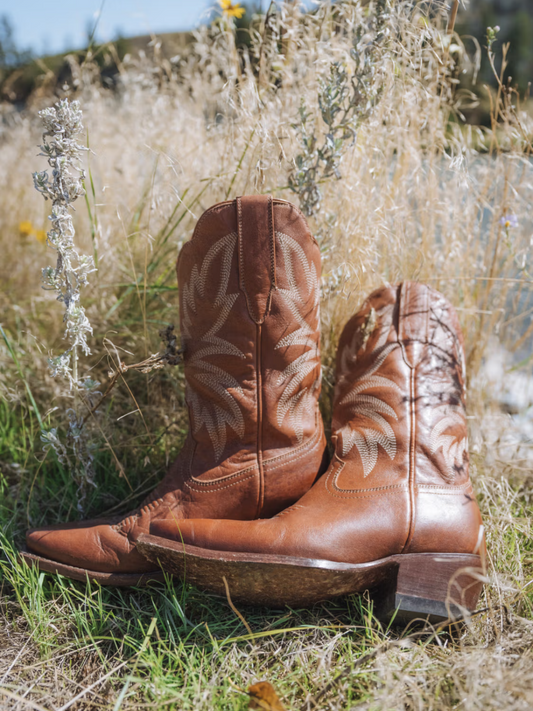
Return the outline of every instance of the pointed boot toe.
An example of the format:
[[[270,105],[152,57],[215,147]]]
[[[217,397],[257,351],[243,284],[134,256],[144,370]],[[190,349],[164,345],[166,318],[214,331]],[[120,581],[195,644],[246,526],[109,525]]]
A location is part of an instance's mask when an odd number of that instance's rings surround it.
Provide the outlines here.
[[[66,564],[72,564],[80,552],[88,549],[88,543],[93,537],[94,532],[101,522],[97,520],[82,521],[46,526],[28,530],[26,534],[26,543],[29,550],[33,553]]]
[[[118,553],[111,547],[106,549],[101,540],[106,532],[106,526],[93,521],[86,521],[81,526],[77,523],[71,526],[64,524],[56,527],[52,526],[34,529],[28,532],[26,536],[27,546],[31,551],[51,560],[68,565],[82,567],[89,563],[95,572],[109,572],[109,568],[117,567],[120,563]]]
[[[171,524],[157,521],[148,535],[139,536],[138,547],[150,560],[208,590],[224,596],[229,589],[232,598],[241,602],[274,606],[304,606],[346,594],[372,590],[380,616],[404,622],[417,617],[435,622],[459,618],[475,609],[484,579],[484,542],[482,521],[469,477],[463,339],[454,310],[442,295],[421,284],[406,282],[397,287],[387,286],[375,291],[343,330],[338,347],[332,429],[335,453],[328,470],[298,502],[268,521],[220,521],[190,520],[180,525],[179,538]]]
[[[32,552],[40,554],[50,558],[50,552],[55,550],[56,546],[52,543],[52,545],[47,544],[47,540],[55,538],[54,529],[49,527],[28,530],[26,534],[26,542],[27,546]]]
[[[105,522],[96,520],[32,529],[26,533],[27,551],[20,553],[28,564],[37,564],[43,571],[58,573],[79,580],[97,580],[102,584],[129,585],[138,585],[150,579],[162,579],[163,575],[155,566],[142,557],[133,544],[113,526]]]

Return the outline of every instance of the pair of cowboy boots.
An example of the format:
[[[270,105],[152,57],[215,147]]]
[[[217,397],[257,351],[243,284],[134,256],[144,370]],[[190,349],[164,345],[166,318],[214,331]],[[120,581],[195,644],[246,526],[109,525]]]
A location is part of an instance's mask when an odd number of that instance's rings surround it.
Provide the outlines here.
[[[28,532],[26,559],[44,569],[84,581],[88,577],[103,584],[134,585],[161,575],[160,567],[214,592],[229,592],[234,600],[269,605],[303,605],[366,589],[374,589],[382,615],[408,619],[416,615],[438,621],[474,609],[480,592],[484,547],[483,528],[469,478],[462,335],[453,309],[442,295],[421,284],[405,283],[376,290],[344,328],[338,348],[332,431],[333,455],[330,465],[318,403],[320,394],[319,305],[320,252],[301,213],[288,202],[261,196],[239,198],[212,207],[200,218],[191,241],[182,248],[177,267],[190,430],[182,451],[161,484],[139,508],[126,517],[41,528]]]

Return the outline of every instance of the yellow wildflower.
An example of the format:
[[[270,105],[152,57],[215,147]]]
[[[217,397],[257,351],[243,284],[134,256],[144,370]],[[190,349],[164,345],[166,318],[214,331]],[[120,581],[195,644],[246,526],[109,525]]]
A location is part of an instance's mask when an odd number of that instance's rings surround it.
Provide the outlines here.
[[[238,19],[242,18],[246,11],[245,8],[240,5],[240,3],[233,3],[232,0],[219,0],[219,3],[222,9],[223,14],[229,17],[234,17]]]
[[[25,236],[26,237],[30,235],[35,231],[31,222],[26,220],[19,223],[19,229],[21,236]]]
[[[47,233],[43,230],[35,228],[31,221],[26,220],[19,223],[19,232],[22,237],[27,237],[32,236],[36,238],[40,243],[45,243],[47,238]]]

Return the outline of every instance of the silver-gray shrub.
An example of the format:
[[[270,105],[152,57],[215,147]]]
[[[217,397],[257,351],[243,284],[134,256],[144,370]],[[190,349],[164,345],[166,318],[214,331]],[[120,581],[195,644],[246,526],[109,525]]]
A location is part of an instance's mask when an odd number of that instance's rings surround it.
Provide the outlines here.
[[[292,126],[300,138],[301,149],[294,159],[294,167],[289,176],[289,188],[299,196],[301,206],[306,216],[313,216],[320,208],[322,197],[321,184],[332,178],[341,179],[340,166],[344,152],[356,142],[358,126],[368,118],[381,95],[383,79],[378,68],[380,51],[390,31],[383,26],[387,18],[386,2],[378,3],[375,13],[370,13],[366,23],[362,23],[355,32],[354,43],[349,55],[344,61],[335,61],[330,64],[329,75],[318,82],[318,107],[309,109],[303,99],[300,107],[298,119]]]
[[[56,265],[42,269],[42,278],[45,289],[56,291],[58,301],[65,305],[64,321],[65,325],[65,338],[68,343],[67,351],[48,360],[53,376],[62,376],[68,380],[71,388],[79,386],[78,373],[78,348],[87,356],[90,352],[86,337],[92,333],[92,327],[80,302],[80,288],[88,284],[88,275],[95,270],[93,258],[79,252],[74,242],[75,233],[71,211],[77,198],[85,194],[83,182],[85,176],[79,156],[87,149],[77,141],[77,137],[83,130],[80,102],[63,99],[54,106],[39,112],[44,125],[43,142],[40,155],[46,156],[51,169],[34,173],[33,177],[35,187],[52,205],[50,219],[52,226],[47,235],[47,244],[58,253]]]
[[[46,157],[51,169],[33,173],[35,189],[53,204],[50,216],[51,228],[47,234],[47,244],[57,253],[56,266],[47,266],[42,271],[43,288],[55,292],[59,301],[65,305],[64,315],[66,350],[58,355],[49,357],[49,366],[53,376],[64,378],[75,405],[67,410],[66,446],[61,442],[57,427],[42,431],[41,438],[46,449],[52,448],[60,462],[71,467],[79,487],[79,510],[83,511],[83,502],[86,496],[87,484],[94,484],[93,455],[89,438],[83,427],[84,421],[81,410],[81,403],[90,409],[96,396],[95,383],[89,379],[80,377],[78,365],[80,350],[85,356],[91,353],[87,340],[92,333],[92,328],[81,301],[81,287],[88,285],[88,275],[96,270],[93,258],[80,252],[74,242],[75,233],[72,214],[74,201],[85,194],[83,183],[85,175],[80,158],[86,148],[78,142],[78,136],[83,132],[82,113],[79,102],[64,99],[39,113],[44,125],[43,139],[40,155]]]

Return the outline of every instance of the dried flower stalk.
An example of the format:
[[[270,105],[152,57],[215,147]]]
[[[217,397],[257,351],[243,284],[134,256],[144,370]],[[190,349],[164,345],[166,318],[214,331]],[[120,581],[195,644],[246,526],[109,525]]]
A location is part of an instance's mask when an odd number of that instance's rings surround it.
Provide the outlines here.
[[[50,218],[52,226],[47,235],[47,244],[57,252],[56,267],[48,266],[42,270],[43,289],[56,291],[58,301],[64,304],[65,338],[69,344],[67,350],[58,356],[49,358],[49,366],[53,376],[65,377],[74,396],[83,390],[85,402],[91,407],[96,397],[101,394],[96,391],[97,384],[89,378],[80,379],[78,367],[78,349],[86,355],[91,354],[87,338],[93,331],[81,302],[80,288],[88,284],[88,275],[96,270],[93,257],[81,254],[74,243],[75,233],[71,211],[77,198],[85,194],[83,182],[85,176],[80,157],[87,149],[77,141],[77,136],[83,131],[82,114],[79,102],[65,99],[38,113],[44,122],[43,142],[40,155],[46,156],[51,169],[34,173],[33,177],[36,190],[53,203]],[[79,485],[78,510],[82,512],[88,484],[94,485],[94,462],[93,447],[87,434],[83,431],[84,419],[79,411],[79,403],[77,398],[74,407],[67,410],[67,448],[62,443],[56,427],[42,432],[41,439],[46,449],[52,448],[62,465],[69,466],[68,448],[72,453],[74,475]]]
[[[51,168],[51,176],[47,170],[33,174],[35,189],[52,202],[52,211],[49,218],[53,226],[47,235],[47,244],[57,252],[56,267],[48,266],[42,270],[43,288],[57,292],[57,300],[65,304],[65,338],[69,343],[68,349],[61,355],[48,359],[53,376],[61,376],[69,380],[71,388],[79,385],[78,362],[78,348],[86,355],[91,354],[86,337],[93,332],[91,325],[80,302],[80,288],[88,284],[87,276],[96,270],[93,258],[78,251],[74,243],[75,233],[71,211],[73,204],[77,198],[85,194],[83,182],[85,176],[80,159],[81,152],[88,150],[77,142],[76,136],[83,131],[82,113],[78,102],[64,99],[52,107],[39,112],[44,124],[43,142],[40,154],[46,157]]]

